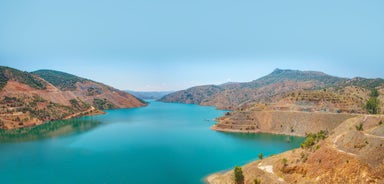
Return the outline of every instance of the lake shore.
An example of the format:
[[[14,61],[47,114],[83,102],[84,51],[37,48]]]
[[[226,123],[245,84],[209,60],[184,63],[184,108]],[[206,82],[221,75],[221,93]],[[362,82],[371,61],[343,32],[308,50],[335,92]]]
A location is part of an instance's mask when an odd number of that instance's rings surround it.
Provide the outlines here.
[[[325,140],[319,140],[308,147],[295,149],[291,150],[243,165],[242,168],[246,184],[251,184],[256,179],[264,183],[304,183],[308,182],[325,183],[380,183],[384,182],[383,165],[381,162],[384,156],[381,154],[384,150],[382,146],[384,142],[384,127],[380,124],[384,119],[382,115],[361,115],[346,120],[333,130]],[[229,170],[225,172],[214,173],[206,177],[204,181],[209,184],[234,183],[234,177],[233,170]],[[360,123],[363,127],[360,131],[356,128]]]

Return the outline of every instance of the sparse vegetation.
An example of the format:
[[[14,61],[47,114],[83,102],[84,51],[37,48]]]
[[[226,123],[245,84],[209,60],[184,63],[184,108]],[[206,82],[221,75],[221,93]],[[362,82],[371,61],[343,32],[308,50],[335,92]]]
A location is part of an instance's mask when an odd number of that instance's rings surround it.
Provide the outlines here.
[[[46,89],[46,85],[45,82],[44,82],[33,75],[27,72],[22,72],[22,71],[7,67],[0,67],[0,89],[2,89],[7,84],[8,80],[13,79],[11,80],[17,81],[21,83],[25,84],[33,88],[38,89]]]
[[[308,158],[308,154],[307,154],[303,152],[301,154],[301,160],[305,163],[306,162]]]
[[[140,104],[140,100],[135,98],[131,100],[132,97],[108,86],[69,74],[61,72],[48,70],[42,70],[32,73],[20,71],[12,68],[0,66],[0,91],[7,85],[8,81],[13,81],[9,85],[9,91],[6,91],[0,98],[0,112],[3,122],[0,127],[6,129],[10,129],[19,128],[27,126],[33,126],[48,121],[87,115],[96,112],[90,109],[92,106],[84,101],[93,100],[95,95],[107,93],[102,99],[95,99],[91,104],[95,103],[96,108],[103,109],[108,109],[117,108],[114,102],[121,99],[114,97],[122,97],[130,100],[121,103],[129,107],[138,105],[134,103]],[[50,90],[46,90],[46,86],[50,85],[48,82],[62,90],[68,90],[77,89],[77,82],[88,82],[78,89],[82,93],[75,93],[72,99],[68,99],[69,95],[59,95],[64,91]],[[39,90],[32,90],[24,85],[26,85]],[[68,100],[70,104],[64,102]],[[141,101],[143,105],[146,103]]]
[[[285,158],[283,158],[282,161],[283,166],[286,167],[287,165],[288,160]]]
[[[363,123],[358,123],[360,124],[355,126],[356,130],[361,131],[363,131]]]
[[[72,106],[67,106],[51,102],[37,95],[34,96],[20,95],[17,96],[5,96],[0,100],[0,104],[3,108],[2,113],[7,114],[18,114],[7,117],[7,116],[3,117],[10,122],[19,125],[16,127],[23,127],[25,122],[26,123],[29,121],[34,119],[46,122],[47,121],[63,119],[69,115],[77,113],[83,111],[87,110],[90,106],[83,102],[75,99],[71,100]]]
[[[93,101],[93,105],[97,108],[101,110],[109,109],[113,109],[117,107],[115,105],[111,103],[106,99],[95,98]]]
[[[379,113],[380,109],[379,104],[380,106],[380,102],[378,98],[379,94],[378,90],[374,88],[374,89],[371,90],[370,98],[368,100],[366,104],[366,108],[367,112],[371,114],[375,114]]]
[[[320,131],[316,134],[309,133],[306,138],[306,139],[301,145],[301,147],[307,149],[307,148],[311,148],[314,145],[321,140],[324,140],[327,136],[327,132],[322,130]]]
[[[377,89],[375,88],[374,87],[371,91],[371,92],[370,96],[373,97],[378,97],[379,95],[379,93]]]
[[[261,153],[259,153],[258,157],[261,161],[263,158],[263,154]]]
[[[360,143],[359,144],[355,144],[354,147],[354,148],[359,149],[365,148],[364,147],[368,144]]]
[[[0,69],[0,90],[5,87],[8,81],[8,79],[3,72],[2,73]]]
[[[301,145],[302,148],[308,148],[312,147],[315,143],[315,139],[313,135],[315,134],[309,134],[305,140]]]
[[[254,178],[254,184],[261,184],[261,180],[256,178],[255,180]]]
[[[242,170],[242,168],[238,166],[235,166],[234,171],[235,179],[235,183],[238,184],[244,184],[244,176]]]
[[[49,70],[39,70],[32,73],[39,76],[55,86],[61,89],[62,90],[75,90],[76,88],[76,83],[79,82],[83,82],[88,80],[80,77],[79,77],[66,73],[57,71]]]

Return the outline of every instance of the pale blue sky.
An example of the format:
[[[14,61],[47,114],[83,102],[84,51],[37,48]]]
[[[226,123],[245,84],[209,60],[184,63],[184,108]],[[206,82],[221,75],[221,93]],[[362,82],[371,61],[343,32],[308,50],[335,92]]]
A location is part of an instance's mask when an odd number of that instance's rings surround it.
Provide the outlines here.
[[[366,77],[384,77],[384,1],[380,0],[288,0],[161,0],[107,0],[103,1],[93,0],[0,0],[0,64],[28,71],[40,69],[52,69],[64,71],[105,83],[120,89],[145,90],[177,90],[201,84],[218,84],[230,81],[251,81],[269,73],[275,68],[285,68],[305,70],[316,70],[343,77],[361,76]]]

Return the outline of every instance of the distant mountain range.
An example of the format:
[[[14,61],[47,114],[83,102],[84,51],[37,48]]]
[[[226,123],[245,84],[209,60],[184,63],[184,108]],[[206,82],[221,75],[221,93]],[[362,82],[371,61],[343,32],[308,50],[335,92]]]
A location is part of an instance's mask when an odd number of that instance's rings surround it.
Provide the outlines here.
[[[373,88],[383,89],[384,79],[369,79],[358,77],[350,79],[332,76],[321,72],[311,71],[288,70],[276,69],[273,72],[266,76],[250,82],[240,83],[228,83],[220,85],[210,85],[198,86],[169,94],[160,99],[160,101],[167,102],[189,103],[203,105],[215,106],[221,109],[227,109],[232,110],[244,105],[255,103],[262,103],[273,104],[285,99],[285,104],[289,100],[288,97],[296,97],[289,102],[294,103],[307,99],[309,101],[316,99],[330,101],[336,110],[342,110],[354,112],[359,112],[363,111],[365,102],[369,95],[370,90]]]
[[[22,71],[12,68],[0,66],[0,128],[7,129],[18,128],[28,126],[32,126],[53,120],[66,119],[79,116],[102,113],[101,109],[128,108],[146,106],[145,102],[126,92],[121,91],[101,83],[59,71],[47,70],[39,70],[31,73]]]
[[[146,100],[156,100],[160,99],[165,96],[175,91],[140,91],[124,90],[127,92],[133,95],[138,98]]]

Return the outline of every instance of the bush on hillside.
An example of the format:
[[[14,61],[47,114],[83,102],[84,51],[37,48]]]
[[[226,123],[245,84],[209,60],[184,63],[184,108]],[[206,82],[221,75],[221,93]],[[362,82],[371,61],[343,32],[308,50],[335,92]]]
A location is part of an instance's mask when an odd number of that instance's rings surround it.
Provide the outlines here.
[[[237,165],[234,169],[235,181],[236,184],[244,184],[244,178],[242,170],[242,168],[238,166]]]

